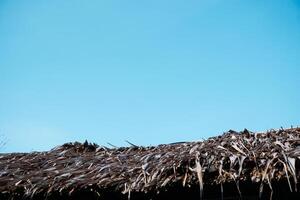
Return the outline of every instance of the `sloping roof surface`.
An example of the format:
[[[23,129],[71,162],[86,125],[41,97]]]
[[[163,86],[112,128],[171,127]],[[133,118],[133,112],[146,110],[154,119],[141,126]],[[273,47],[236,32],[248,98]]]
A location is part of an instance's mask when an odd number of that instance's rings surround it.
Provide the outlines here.
[[[82,144],[77,142],[65,144],[45,152],[0,154],[0,193],[5,194],[11,194],[20,193],[25,196],[48,195],[54,192],[59,193],[66,193],[70,195],[75,191],[88,188],[99,188],[98,192],[108,189],[129,194],[133,192],[161,191],[175,184],[185,187],[198,185],[201,192],[206,184],[220,184],[228,182],[235,182],[238,189],[240,181],[262,182],[265,187],[272,187],[271,182],[285,179],[291,190],[296,190],[299,179],[300,167],[299,163],[300,155],[300,128],[289,129],[271,130],[264,133],[253,133],[245,129],[241,132],[229,131],[218,137],[213,137],[201,142],[186,142],[147,147],[141,147],[135,146],[111,149],[93,144],[86,143]]]

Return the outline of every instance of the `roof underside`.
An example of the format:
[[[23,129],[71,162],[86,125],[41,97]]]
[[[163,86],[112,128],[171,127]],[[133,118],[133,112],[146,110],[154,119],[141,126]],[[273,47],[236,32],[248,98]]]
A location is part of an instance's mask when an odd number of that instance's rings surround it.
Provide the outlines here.
[[[133,193],[146,194],[161,192],[174,188],[198,188],[201,197],[205,187],[221,186],[225,184],[234,183],[237,193],[242,193],[241,184],[248,182],[259,185],[261,195],[264,189],[273,190],[272,184],[284,182],[290,191],[296,191],[300,175],[300,128],[272,130],[263,133],[253,133],[245,129],[241,132],[229,131],[218,137],[213,137],[201,142],[188,142],[146,147],[135,146],[111,149],[106,147],[87,143],[82,144],[77,142],[65,144],[45,152],[0,154],[0,191],[2,195],[30,197],[39,196],[48,196],[52,194],[59,194],[72,196],[72,194],[88,190],[100,195],[108,191],[129,196]]]

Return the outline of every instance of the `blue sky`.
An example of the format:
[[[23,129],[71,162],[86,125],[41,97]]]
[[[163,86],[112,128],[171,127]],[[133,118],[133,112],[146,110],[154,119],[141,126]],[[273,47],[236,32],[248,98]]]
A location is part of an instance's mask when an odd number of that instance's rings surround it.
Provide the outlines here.
[[[5,152],[47,150],[66,142],[88,140],[105,146],[108,142],[118,146],[128,146],[125,140],[142,145],[152,145],[182,141],[198,140],[219,134],[230,129],[240,130],[244,128],[256,131],[300,125],[300,2],[296,0],[248,0],[218,0],[164,1],[160,0],[142,1],[63,1],[59,0],[45,1],[21,1],[1,0],[0,5],[0,136],[9,142],[0,150]]]

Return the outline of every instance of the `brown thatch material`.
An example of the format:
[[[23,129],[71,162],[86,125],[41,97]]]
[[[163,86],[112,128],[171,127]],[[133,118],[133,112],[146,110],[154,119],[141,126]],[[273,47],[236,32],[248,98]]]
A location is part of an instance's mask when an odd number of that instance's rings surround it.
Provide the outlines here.
[[[86,143],[82,144],[77,142],[65,144],[46,152],[0,154],[0,197],[7,198],[50,197],[52,194],[70,196],[79,191],[90,191],[99,196],[108,191],[112,193],[124,193],[129,198],[132,193],[158,193],[173,187],[180,188],[196,187],[201,199],[203,195],[203,190],[210,185],[217,185],[223,195],[223,185],[227,183],[233,183],[239,196],[243,195],[240,189],[240,184],[247,182],[255,183],[260,186],[257,195],[261,195],[267,189],[272,193],[273,189],[272,185],[280,181],[286,184],[293,193],[299,190],[297,183],[300,177],[300,128],[289,129],[271,130],[264,133],[252,133],[245,129],[241,132],[229,131],[221,136],[213,137],[201,142],[189,142],[168,144],[152,147],[141,147],[133,145],[129,147],[111,149],[93,144]]]

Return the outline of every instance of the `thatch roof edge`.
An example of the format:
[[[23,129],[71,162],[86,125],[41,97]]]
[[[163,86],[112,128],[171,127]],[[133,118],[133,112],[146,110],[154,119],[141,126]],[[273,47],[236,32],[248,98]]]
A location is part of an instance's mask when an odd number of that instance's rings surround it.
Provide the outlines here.
[[[231,130],[220,136],[210,138],[202,142],[189,142],[160,145],[153,147],[140,147],[136,146],[117,148],[109,148],[88,143],[68,143],[45,152],[0,154],[0,192],[9,194],[18,193],[27,196],[33,196],[38,194],[51,195],[51,193],[66,193],[70,195],[75,191],[92,187],[96,192],[108,190],[125,193],[159,191],[175,185],[180,185],[184,187],[198,185],[202,196],[203,187],[208,184],[222,184],[228,182],[235,182],[238,189],[240,181],[250,181],[266,185],[272,189],[272,182],[285,179],[291,191],[297,191],[300,174],[300,128],[288,129],[270,130],[263,133],[254,133],[247,130],[236,132]]]

